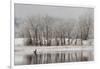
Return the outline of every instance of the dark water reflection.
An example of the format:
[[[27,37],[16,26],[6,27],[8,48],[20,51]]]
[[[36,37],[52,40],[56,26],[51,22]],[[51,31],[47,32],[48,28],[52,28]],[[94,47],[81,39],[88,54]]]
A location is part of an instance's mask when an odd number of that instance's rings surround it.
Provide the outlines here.
[[[86,52],[80,51],[82,52],[69,52],[63,53],[65,52],[61,53],[46,53],[38,54],[24,55],[23,57],[23,61],[22,61],[19,63],[15,62],[15,65],[23,65],[28,64],[26,65],[33,64],[41,64],[54,63],[68,62],[73,62],[86,61],[92,61],[94,59],[93,56],[93,52],[89,51],[84,51]],[[19,57],[19,59],[20,59],[20,58]]]

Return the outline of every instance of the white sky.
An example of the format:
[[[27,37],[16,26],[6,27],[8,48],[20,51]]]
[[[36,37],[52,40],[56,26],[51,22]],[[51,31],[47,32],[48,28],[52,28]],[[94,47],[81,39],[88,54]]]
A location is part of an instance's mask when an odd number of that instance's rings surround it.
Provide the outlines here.
[[[76,21],[79,17],[81,15],[85,13],[91,13],[89,14],[93,15],[93,8],[75,7],[61,6],[52,6],[44,5],[40,5],[32,4],[34,5],[30,4],[15,4],[15,10],[14,8],[15,13],[14,11],[15,15],[15,17],[20,18],[22,19],[27,17],[28,16],[42,15],[43,16],[48,15],[53,17],[65,19],[65,20],[70,19],[76,19]]]

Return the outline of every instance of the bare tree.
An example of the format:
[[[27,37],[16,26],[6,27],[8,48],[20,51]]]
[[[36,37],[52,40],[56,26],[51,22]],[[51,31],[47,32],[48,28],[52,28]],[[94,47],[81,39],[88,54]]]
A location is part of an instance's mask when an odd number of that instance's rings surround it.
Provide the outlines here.
[[[71,35],[74,27],[74,23],[71,19],[65,24],[63,25],[67,25],[65,27],[66,35],[67,39],[68,37],[68,45],[72,44],[71,43],[71,40],[69,40],[73,37]]]
[[[80,32],[81,44],[83,44],[82,41],[83,40],[87,40],[88,39],[90,30],[92,26],[92,21],[93,23],[92,18],[90,14],[86,14],[82,16],[80,16],[79,26]]]

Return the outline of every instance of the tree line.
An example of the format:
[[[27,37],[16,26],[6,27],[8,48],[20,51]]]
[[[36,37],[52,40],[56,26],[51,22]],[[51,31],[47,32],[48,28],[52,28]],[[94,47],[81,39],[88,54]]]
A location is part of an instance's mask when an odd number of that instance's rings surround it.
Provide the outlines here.
[[[25,45],[41,46],[55,46],[53,45],[59,46],[66,45],[70,45],[72,44],[77,45],[78,40],[80,41],[80,45],[84,44],[83,43],[83,40],[87,40],[91,38],[92,37],[88,37],[92,35],[90,34],[93,34],[93,19],[91,15],[83,14],[85,15],[81,15],[78,20],[77,22],[75,19],[64,20],[59,18],[52,17],[47,15],[45,16],[33,16],[27,17],[24,21],[20,26],[20,33],[18,33],[22,35],[20,36],[27,39],[25,41]]]

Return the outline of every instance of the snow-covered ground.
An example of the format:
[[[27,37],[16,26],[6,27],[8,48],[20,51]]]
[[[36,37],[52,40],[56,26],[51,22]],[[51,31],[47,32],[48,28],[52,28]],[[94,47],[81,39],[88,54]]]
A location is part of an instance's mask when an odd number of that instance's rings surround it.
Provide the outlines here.
[[[54,53],[58,52],[56,53],[60,52],[58,53],[63,52],[72,52],[75,51],[73,52],[77,51],[75,52],[80,51],[89,51],[93,50],[93,46],[47,46],[49,47],[41,46],[43,47],[39,46],[38,47],[30,46],[20,46],[22,47],[17,46],[17,48],[15,45],[15,54],[22,55],[28,55],[33,54],[33,53],[36,49],[37,53]]]

